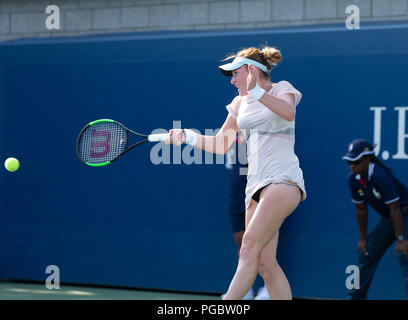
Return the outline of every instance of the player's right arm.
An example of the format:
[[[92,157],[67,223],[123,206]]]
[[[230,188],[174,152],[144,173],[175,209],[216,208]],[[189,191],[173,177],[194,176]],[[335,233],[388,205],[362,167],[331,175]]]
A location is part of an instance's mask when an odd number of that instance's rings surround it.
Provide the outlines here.
[[[194,146],[208,152],[212,153],[221,154],[225,154],[235,140],[236,135],[238,131],[238,127],[236,121],[231,114],[229,114],[220,130],[219,130],[215,136],[203,135],[195,133],[189,133],[194,134],[196,138]],[[186,140],[185,132],[181,129],[171,129],[169,132],[169,139],[166,140],[166,143],[171,143],[177,145],[183,144]]]

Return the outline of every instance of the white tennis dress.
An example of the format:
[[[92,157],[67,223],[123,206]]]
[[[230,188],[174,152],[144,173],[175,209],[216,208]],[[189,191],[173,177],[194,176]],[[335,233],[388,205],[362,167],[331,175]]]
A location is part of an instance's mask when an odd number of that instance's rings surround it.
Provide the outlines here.
[[[246,135],[248,159],[248,170],[246,192],[245,204],[247,208],[254,193],[261,188],[271,183],[275,183],[289,181],[297,184],[302,191],[302,200],[306,199],[306,192],[303,177],[303,173],[299,165],[299,161],[294,152],[295,136],[295,120],[288,121],[280,117],[258,101],[255,100],[249,96],[237,96],[233,100],[226,108],[236,121],[239,129],[244,131]],[[294,94],[295,100],[295,109],[302,97],[301,93],[297,90],[288,81],[280,81],[273,86],[269,93],[274,96],[278,96],[284,93]]]

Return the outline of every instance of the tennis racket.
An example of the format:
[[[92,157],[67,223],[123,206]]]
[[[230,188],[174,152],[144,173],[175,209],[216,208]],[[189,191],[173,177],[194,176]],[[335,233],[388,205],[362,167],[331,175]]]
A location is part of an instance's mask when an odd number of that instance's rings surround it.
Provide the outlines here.
[[[77,140],[77,153],[80,160],[89,166],[99,167],[108,165],[136,147],[147,142],[155,142],[164,141],[169,135],[168,133],[147,135],[142,134],[132,131],[117,121],[109,119],[100,119],[87,124],[81,131]],[[130,134],[143,138],[143,139],[130,146],[129,145],[129,140]]]

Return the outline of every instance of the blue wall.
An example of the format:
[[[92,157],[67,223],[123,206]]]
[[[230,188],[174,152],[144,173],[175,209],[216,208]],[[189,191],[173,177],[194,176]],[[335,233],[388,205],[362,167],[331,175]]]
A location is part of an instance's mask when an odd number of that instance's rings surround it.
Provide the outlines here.
[[[352,139],[360,137],[373,141],[374,113],[369,107],[383,106],[380,156],[385,149],[393,156],[397,150],[398,114],[394,107],[408,105],[406,82],[408,71],[408,24],[365,24],[360,31],[347,31],[343,25],[225,32],[170,32],[127,34],[61,39],[21,40],[0,44],[0,153],[3,159],[12,156],[19,158],[22,166],[15,174],[2,170],[0,182],[1,199],[0,216],[0,277],[45,281],[45,268],[52,264],[60,267],[61,281],[67,283],[99,284],[188,291],[221,292],[226,290],[235,270],[236,251],[227,214],[228,176],[223,164],[204,165],[194,164],[153,165],[150,160],[151,145],[144,145],[106,168],[91,168],[83,165],[76,156],[75,147],[78,132],[86,123],[99,118],[115,119],[140,132],[149,132],[158,128],[171,129],[174,121],[181,121],[182,126],[200,130],[220,128],[227,115],[225,107],[237,92],[216,68],[227,53],[245,47],[268,43],[282,49],[284,61],[272,74],[272,81],[288,80],[304,94],[297,111],[296,148],[304,173],[308,197],[286,221],[281,231],[278,258],[290,281],[294,297],[346,298],[345,267],[357,263],[358,229],[347,185],[348,167],[341,159]],[[368,298],[398,299],[403,297],[402,275],[391,247],[380,264]],[[407,160],[390,158],[383,162],[392,168],[399,178],[408,183]],[[370,226],[378,216],[376,212],[370,211]]]

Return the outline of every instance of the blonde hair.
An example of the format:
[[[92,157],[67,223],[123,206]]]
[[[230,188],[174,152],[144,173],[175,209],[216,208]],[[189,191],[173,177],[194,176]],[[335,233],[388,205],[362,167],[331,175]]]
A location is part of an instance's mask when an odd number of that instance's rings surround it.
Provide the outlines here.
[[[264,47],[260,49],[255,47],[251,47],[240,50],[236,54],[232,54],[227,57],[223,61],[231,59],[237,57],[242,57],[250,59],[258,62],[266,66],[268,70],[268,73],[263,72],[266,77],[269,77],[269,71],[278,63],[282,61],[282,57],[281,52],[277,48],[273,47],[264,46]]]

